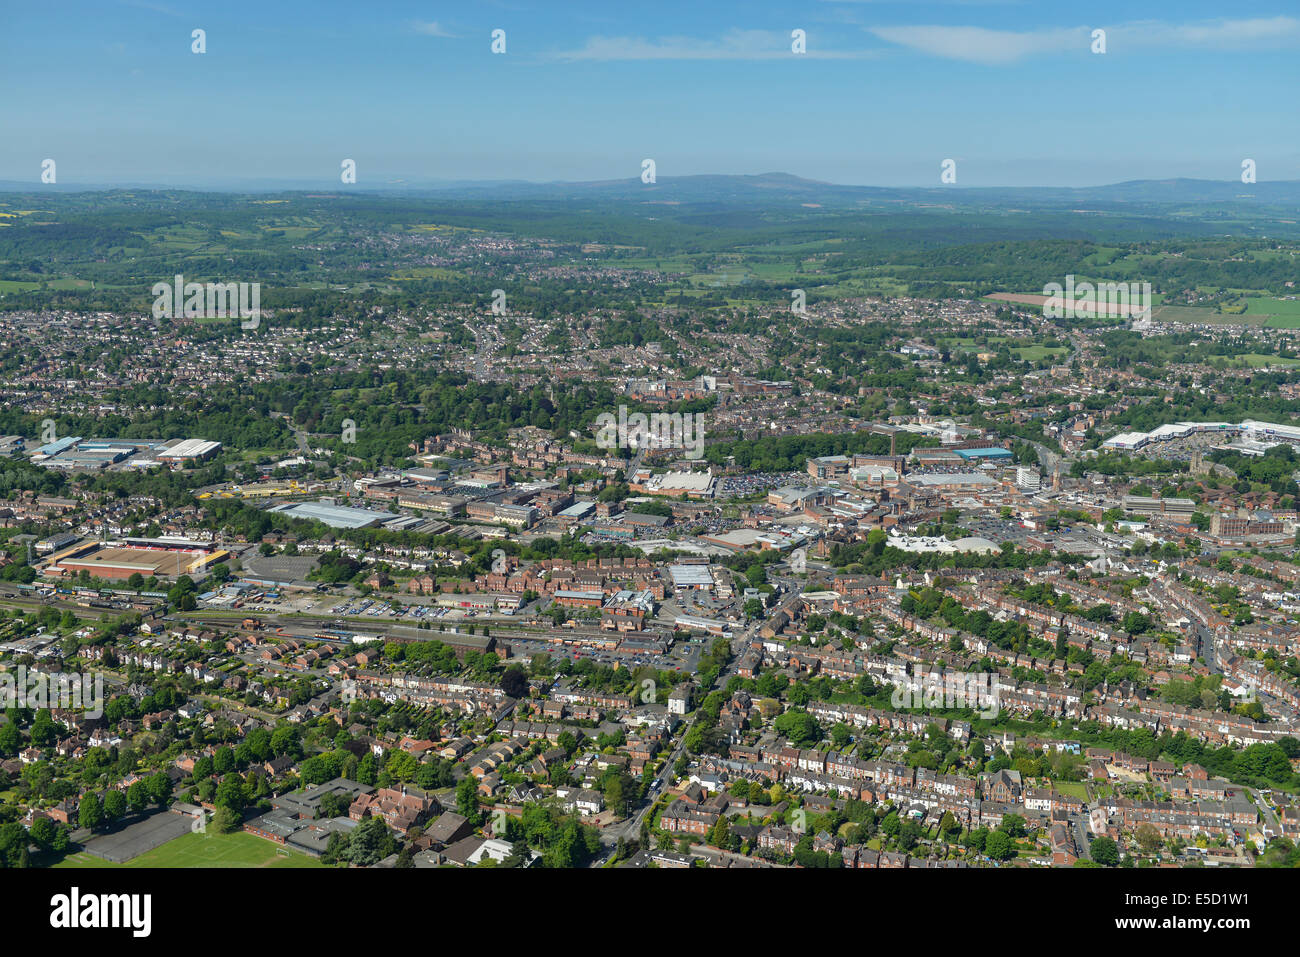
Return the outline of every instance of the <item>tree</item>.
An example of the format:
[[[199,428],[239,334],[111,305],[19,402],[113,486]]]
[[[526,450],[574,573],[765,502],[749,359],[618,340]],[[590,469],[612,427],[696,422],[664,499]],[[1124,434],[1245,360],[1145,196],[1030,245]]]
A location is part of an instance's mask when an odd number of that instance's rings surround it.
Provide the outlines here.
[[[59,735],[58,727],[53,720],[51,712],[47,709],[41,709],[36,714],[28,733],[34,746],[43,748],[53,746],[58,739]]]
[[[953,836],[957,834],[961,831],[961,825],[951,811],[945,811],[940,819],[939,826],[940,831],[946,835]]]
[[[457,784],[456,795],[457,811],[476,826],[479,822],[480,815],[477,792],[477,780],[471,776],[467,775]]]
[[[231,774],[223,778],[217,788],[214,803],[219,806],[225,806],[238,813],[244,809],[247,799],[245,792],[243,780],[236,774]]]
[[[23,868],[29,866],[29,854],[28,850],[29,838],[27,830],[20,824],[15,821],[0,825],[0,866]]]
[[[98,828],[103,822],[103,807],[97,794],[86,794],[81,799],[78,809],[78,821],[80,827],[91,830]]]
[[[372,752],[368,751],[357,764],[355,780],[359,783],[374,786],[377,781],[377,771],[375,758]]]
[[[415,776],[418,769],[418,763],[412,754],[399,749],[388,752],[385,768],[392,777],[401,782],[410,782]]]
[[[371,816],[366,818],[353,830],[349,844],[349,852],[352,863],[361,866],[369,866],[377,863],[396,851],[396,842],[383,819]]]
[[[213,815],[212,824],[217,833],[230,833],[240,829],[242,822],[242,815],[229,806],[219,805]]]
[[[708,839],[708,843],[716,847],[724,849],[730,848],[731,838],[729,824],[729,820],[724,814],[714,825],[711,830]]]
[[[51,847],[57,829],[53,820],[47,817],[39,817],[34,820],[29,831],[30,837],[41,847],[47,849]]]
[[[424,790],[435,790],[450,787],[454,782],[451,762],[441,758],[436,758],[428,763],[421,764],[416,772],[415,783]]]
[[[505,694],[514,698],[522,698],[527,696],[529,691],[527,676],[523,668],[517,665],[512,665],[504,670],[501,677],[501,687]]]
[[[213,756],[213,769],[215,773],[222,774],[227,774],[235,770],[236,762],[234,751],[228,745],[217,748]]]
[[[1004,861],[1010,859],[1013,855],[1012,840],[1004,831],[996,830],[989,833],[985,842],[984,850],[986,855],[995,861]]]
[[[1158,830],[1152,824],[1144,823],[1135,830],[1135,838],[1138,844],[1144,852],[1149,854],[1153,853],[1161,846],[1162,838]]]
[[[150,799],[149,791],[145,781],[141,779],[132,783],[128,788],[126,793],[128,805],[132,811],[139,812],[146,808]]]
[[[318,818],[328,818],[344,816],[349,812],[349,801],[338,793],[328,792],[322,796],[317,809]]]
[[[299,730],[294,725],[285,724],[275,729],[271,736],[270,746],[276,757],[287,756],[294,758],[302,757],[302,748]]]
[[[830,730],[830,738],[836,749],[843,750],[849,743],[851,739],[851,732],[847,725],[841,722],[837,722]]]
[[[110,790],[104,795],[103,804],[104,815],[109,823],[114,822],[121,819],[125,815],[127,808],[127,802],[126,795],[120,790]]]
[[[22,748],[22,737],[16,721],[11,718],[0,729],[0,756],[11,757],[17,755]]]
[[[1000,829],[1012,838],[1021,837],[1026,834],[1026,824],[1025,820],[1022,816],[1015,814],[1006,814],[1003,818]]]
[[[1108,837],[1102,836],[1094,839],[1090,846],[1090,856],[1092,860],[1101,865],[1111,867],[1119,863],[1119,851],[1116,842]]]
[[[816,743],[821,738],[821,732],[817,722],[811,715],[804,711],[790,710],[779,716],[774,722],[775,729],[789,739],[792,745],[796,747],[803,747]]]
[[[145,780],[150,800],[160,807],[165,807],[171,797],[173,787],[170,779],[165,772],[158,772]]]
[[[1151,629],[1152,623],[1150,617],[1139,612],[1128,612],[1123,620],[1122,626],[1124,630],[1134,635],[1139,635]]]

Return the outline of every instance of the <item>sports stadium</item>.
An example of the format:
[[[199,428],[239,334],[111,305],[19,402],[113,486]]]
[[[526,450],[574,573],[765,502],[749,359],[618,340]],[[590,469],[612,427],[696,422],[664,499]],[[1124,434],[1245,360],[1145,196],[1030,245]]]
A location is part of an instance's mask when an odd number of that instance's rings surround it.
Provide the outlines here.
[[[53,555],[40,571],[47,577],[63,578],[75,576],[84,570],[92,576],[106,580],[126,579],[137,573],[145,577],[174,578],[184,575],[195,577],[205,575],[213,565],[227,557],[229,552],[204,543],[181,539],[127,539],[113,542],[85,541]]]

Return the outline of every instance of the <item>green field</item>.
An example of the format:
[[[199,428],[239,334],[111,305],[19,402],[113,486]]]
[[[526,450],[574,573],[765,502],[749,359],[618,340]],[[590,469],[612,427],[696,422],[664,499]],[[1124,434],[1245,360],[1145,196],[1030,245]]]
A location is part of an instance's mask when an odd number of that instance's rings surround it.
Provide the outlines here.
[[[1251,296],[1246,299],[1246,315],[1256,315],[1271,316],[1276,318],[1289,317],[1296,320],[1300,320],[1300,299],[1295,298],[1287,299],[1282,299],[1267,297]]]
[[[1086,802],[1089,799],[1086,784],[1081,782],[1054,781],[1052,785],[1056,790],[1065,795],[1074,797]]]
[[[1198,324],[1237,324],[1248,323],[1251,321],[1242,316],[1225,316],[1208,307],[1195,307],[1164,305],[1155,305],[1152,310],[1152,320],[1160,322]]]
[[[289,851],[269,841],[244,832],[225,834],[210,832],[185,834],[124,864],[114,864],[81,852],[70,855],[54,866],[60,868],[235,868],[258,868],[265,867],[282,868],[323,867],[319,861],[302,853]]]
[[[1251,290],[1229,290],[1241,294],[1242,298],[1219,312],[1207,307],[1168,306],[1154,310],[1153,318],[1160,321],[1218,324],[1235,324],[1287,329],[1300,328],[1300,298],[1277,298],[1249,294]],[[1206,289],[1211,293],[1216,290]]]
[[[1289,367],[1300,365],[1300,359],[1284,358],[1274,355],[1267,355],[1254,353],[1239,354],[1236,358],[1244,361],[1253,368],[1274,367]],[[1297,317],[1297,324],[1300,324],[1300,317]]]

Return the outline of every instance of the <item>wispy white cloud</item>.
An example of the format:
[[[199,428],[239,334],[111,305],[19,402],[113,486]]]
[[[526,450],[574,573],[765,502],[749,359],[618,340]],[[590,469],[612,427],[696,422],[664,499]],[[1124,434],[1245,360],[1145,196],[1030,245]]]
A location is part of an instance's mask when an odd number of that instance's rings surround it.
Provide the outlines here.
[[[416,21],[411,24],[412,28],[415,32],[423,35],[441,38],[459,38],[459,36],[450,32],[441,26],[440,22],[432,21]]]
[[[1167,46],[1188,48],[1257,49],[1288,47],[1300,44],[1300,19],[1287,16],[1278,16],[1270,18],[1221,19],[1179,24],[1157,21],[1140,21],[1120,25],[1107,34],[1121,38],[1128,46]]]
[[[581,48],[550,54],[554,59],[571,60],[748,60],[787,58],[794,56],[791,49],[792,39],[789,32],[733,29],[717,40],[683,36],[669,36],[650,39],[630,36],[591,36]],[[857,59],[878,55],[872,50],[825,50],[818,47],[815,35],[807,36],[807,52],[799,55],[822,59]]]
[[[1031,56],[1089,52],[1092,29],[1099,28],[1106,30],[1108,53],[1119,53],[1151,48],[1244,50],[1286,48],[1300,45],[1300,19],[1280,16],[1271,18],[1209,20],[1183,24],[1150,20],[1111,25],[1103,23],[1087,26],[1016,31],[964,26],[941,26],[929,25],[870,27],[868,32],[881,40],[933,56],[990,65],[1012,63]]]
[[[1088,28],[1066,28],[1020,32],[995,30],[977,27],[949,26],[899,26],[870,28],[869,32],[879,39],[934,56],[990,65],[1009,63],[1034,54],[1058,54],[1075,48],[1087,52],[1089,32]]]

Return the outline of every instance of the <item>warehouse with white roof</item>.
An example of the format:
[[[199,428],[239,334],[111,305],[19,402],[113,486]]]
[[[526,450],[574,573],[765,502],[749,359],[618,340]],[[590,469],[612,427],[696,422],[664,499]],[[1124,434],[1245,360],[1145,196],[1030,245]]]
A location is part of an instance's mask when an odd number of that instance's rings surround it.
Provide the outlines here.
[[[220,450],[221,442],[196,439],[186,439],[161,452],[156,456],[159,461],[170,464],[181,464],[192,461],[200,461],[210,457]]]

